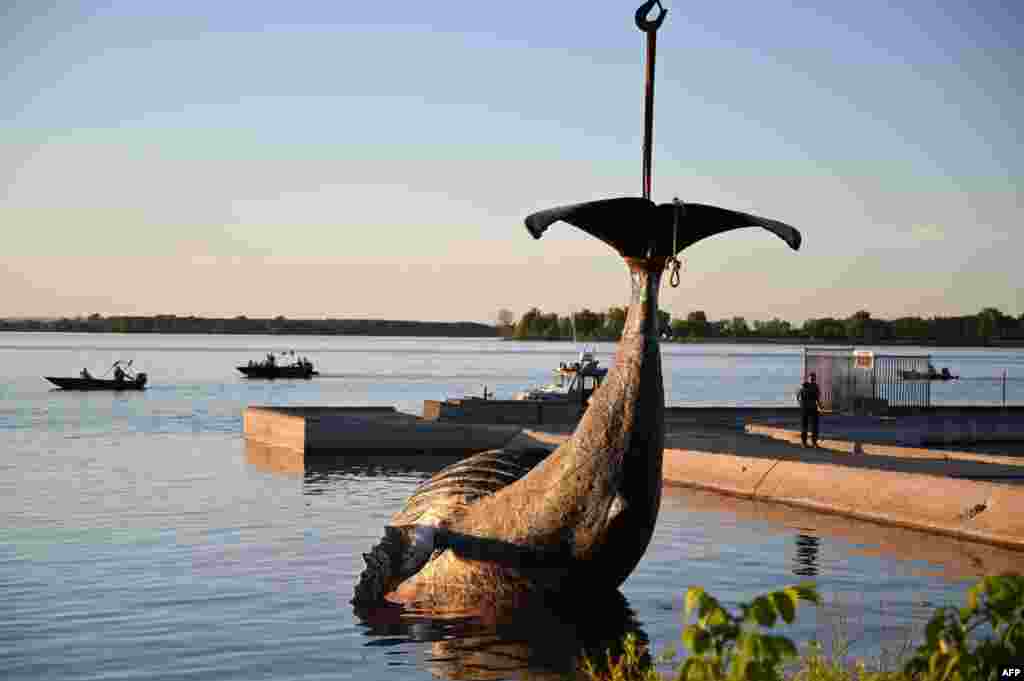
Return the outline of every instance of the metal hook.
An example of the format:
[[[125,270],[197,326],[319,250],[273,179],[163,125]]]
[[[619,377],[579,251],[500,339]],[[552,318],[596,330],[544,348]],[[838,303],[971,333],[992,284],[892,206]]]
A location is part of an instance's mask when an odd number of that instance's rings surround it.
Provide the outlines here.
[[[673,198],[673,240],[671,253],[666,263],[666,269],[671,269],[670,280],[670,285],[674,288],[679,286],[680,282],[680,276],[681,262],[677,256],[678,240],[678,232],[679,222],[685,211],[684,204],[676,197]]]
[[[648,0],[636,10],[635,17],[635,21],[638,28],[642,31],[649,33],[656,32],[663,22],[667,14],[668,10],[661,5],[660,0]],[[655,19],[648,19],[647,15],[656,4],[660,12]]]

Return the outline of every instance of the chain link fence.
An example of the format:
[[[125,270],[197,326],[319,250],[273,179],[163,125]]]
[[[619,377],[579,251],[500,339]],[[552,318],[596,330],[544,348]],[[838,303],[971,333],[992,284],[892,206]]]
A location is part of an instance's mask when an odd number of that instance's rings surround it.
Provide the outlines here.
[[[822,409],[835,412],[872,412],[893,409],[923,409],[931,406],[931,386],[933,369],[928,355],[883,355],[847,348],[803,348],[803,377],[814,371],[821,391]]]

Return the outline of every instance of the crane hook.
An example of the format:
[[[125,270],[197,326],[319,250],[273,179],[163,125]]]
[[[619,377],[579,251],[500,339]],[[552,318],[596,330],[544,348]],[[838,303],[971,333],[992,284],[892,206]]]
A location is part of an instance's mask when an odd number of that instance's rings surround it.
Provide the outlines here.
[[[636,10],[635,17],[635,21],[638,28],[643,32],[650,33],[656,32],[663,22],[667,14],[668,10],[661,5],[660,0],[648,0]],[[655,19],[648,19],[647,15],[656,4],[660,12]]]

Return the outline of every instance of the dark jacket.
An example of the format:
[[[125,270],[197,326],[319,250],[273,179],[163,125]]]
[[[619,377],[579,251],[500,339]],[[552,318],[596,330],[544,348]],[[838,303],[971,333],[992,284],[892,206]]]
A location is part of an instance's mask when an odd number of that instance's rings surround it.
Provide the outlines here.
[[[804,382],[797,396],[802,410],[809,411],[816,411],[820,397],[820,388],[816,383]]]

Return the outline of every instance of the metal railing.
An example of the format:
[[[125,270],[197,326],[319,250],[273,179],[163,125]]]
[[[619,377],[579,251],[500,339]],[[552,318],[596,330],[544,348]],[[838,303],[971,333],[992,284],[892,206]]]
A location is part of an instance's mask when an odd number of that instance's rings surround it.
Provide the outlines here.
[[[878,355],[875,358],[872,378],[873,384],[872,396],[876,399],[885,400],[890,408],[928,408],[931,403],[931,384],[930,375],[931,365],[928,356],[900,356]]]

